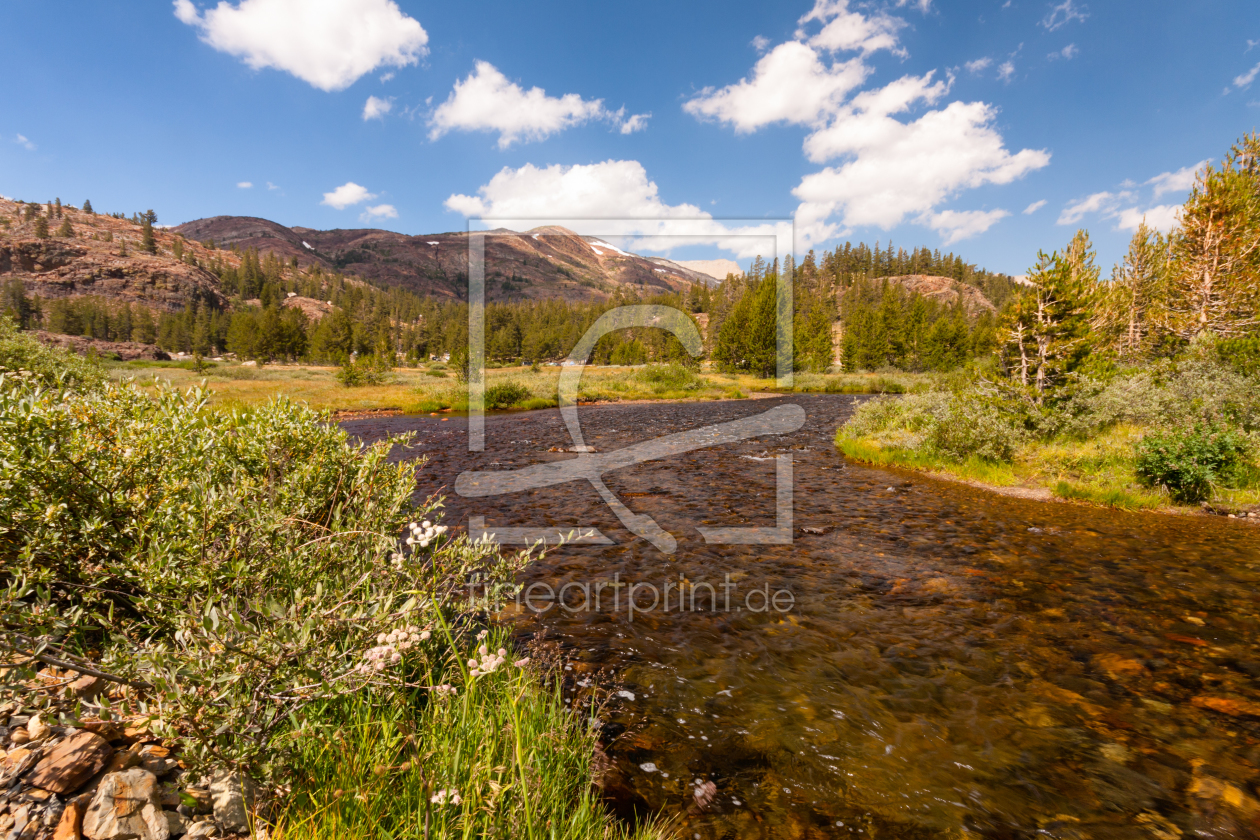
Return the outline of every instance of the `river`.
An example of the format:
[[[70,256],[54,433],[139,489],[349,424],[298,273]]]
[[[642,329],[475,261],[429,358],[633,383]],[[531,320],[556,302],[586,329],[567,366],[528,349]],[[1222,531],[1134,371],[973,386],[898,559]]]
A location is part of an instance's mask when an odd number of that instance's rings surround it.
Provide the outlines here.
[[[513,603],[504,613],[524,640],[542,631],[561,646],[571,702],[611,673],[620,683],[600,722],[612,768],[606,779],[608,799],[624,814],[664,813],[678,821],[684,838],[1216,838],[1260,836],[1260,527],[1220,518],[1142,514],[1006,497],[906,472],[864,468],[837,455],[831,440],[860,397],[799,394],[762,400],[594,406],[579,410],[586,441],[602,454],[658,436],[751,416],[781,403],[802,405],[807,419],[800,431],[718,446],[606,473],[606,486],[636,513],[649,515],[678,540],[672,557],[624,529],[593,487],[585,481],[489,499],[462,499],[451,490],[463,470],[503,470],[576,457],[557,410],[487,417],[485,453],[468,453],[465,418],[424,416],[349,420],[342,426],[366,440],[413,430],[417,441],[395,457],[427,457],[417,496],[446,493],[446,523],[464,526],[471,512],[494,526],[598,527],[614,545],[565,545],[528,568],[520,581],[538,595],[570,583],[566,608],[535,612]],[[792,545],[709,545],[696,526],[775,526],[776,455],[793,456]],[[621,594],[636,586],[643,607],[671,581],[674,608],[631,612]],[[601,581],[599,610],[581,601]]]

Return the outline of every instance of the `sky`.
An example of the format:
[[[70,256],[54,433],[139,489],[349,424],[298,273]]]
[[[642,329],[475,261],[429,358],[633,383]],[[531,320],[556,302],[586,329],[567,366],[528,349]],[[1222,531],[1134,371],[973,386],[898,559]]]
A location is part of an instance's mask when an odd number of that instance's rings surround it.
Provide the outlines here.
[[[830,248],[847,240],[948,249],[989,270],[1018,274],[1084,226],[1091,232],[1104,269],[1120,259],[1139,221],[1168,230],[1199,169],[1260,124],[1260,13],[1253,0],[1094,2],[1071,0],[709,2],[471,4],[378,0],[42,0],[0,4],[0,49],[8,69],[0,93],[0,194],[27,200],[91,201],[98,212],[155,210],[162,225],[218,215],[248,215],[315,229],[376,227],[412,234],[557,222],[647,253],[680,258],[736,258]]]

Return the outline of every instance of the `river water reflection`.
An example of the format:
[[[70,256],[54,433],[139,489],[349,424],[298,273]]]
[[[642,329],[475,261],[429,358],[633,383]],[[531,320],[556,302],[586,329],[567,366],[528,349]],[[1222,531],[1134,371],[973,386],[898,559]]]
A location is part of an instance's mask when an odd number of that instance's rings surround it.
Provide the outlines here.
[[[1096,838],[1260,837],[1260,597],[1260,528],[1221,518],[1158,516],[1007,498],[914,475],[847,464],[830,443],[855,398],[821,395],[719,403],[610,405],[580,409],[586,441],[604,453],[651,437],[756,414],[775,404],[799,403],[809,418],[800,432],[703,450],[605,475],[606,484],[634,511],[650,515],[679,540],[672,558],[625,531],[591,486],[583,482],[493,499],[462,499],[452,493],[455,476],[465,469],[506,469],[575,456],[555,450],[571,446],[557,411],[488,417],[485,453],[467,453],[465,420],[407,417],[347,421],[343,426],[366,439],[415,430],[416,444],[396,457],[429,456],[418,494],[447,493],[447,524],[484,514],[489,525],[596,525],[618,543],[610,546],[566,546],[526,570],[523,584],[612,580],[661,584],[666,580],[719,587],[709,609],[629,613],[602,601],[600,610],[516,614],[522,635],[544,629],[562,644],[578,687],[592,671],[614,669],[627,691],[606,714],[611,800],[624,810],[663,811],[682,822],[681,837]],[[775,454],[794,456],[795,542],[790,546],[706,546],[695,526],[774,525]],[[788,612],[740,610],[751,589],[790,590],[795,603]]]

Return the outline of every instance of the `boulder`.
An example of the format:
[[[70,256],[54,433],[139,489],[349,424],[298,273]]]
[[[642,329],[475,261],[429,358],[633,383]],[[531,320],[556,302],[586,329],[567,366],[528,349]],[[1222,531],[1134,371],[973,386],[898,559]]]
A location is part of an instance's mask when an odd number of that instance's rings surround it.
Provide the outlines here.
[[[67,802],[51,840],[81,840],[83,819],[90,797],[85,795],[78,797]]]
[[[167,810],[162,812],[167,820],[169,835],[171,837],[176,837],[186,834],[188,830],[188,824],[184,817],[173,811]]]
[[[169,826],[160,803],[157,780],[152,774],[140,767],[107,774],[102,779],[84,816],[83,833],[89,840],[167,840],[170,836]]]
[[[215,820],[224,831],[231,833],[249,833],[248,807],[253,804],[254,794],[252,780],[239,773],[224,771],[218,771],[210,779],[210,789]]]
[[[193,824],[184,836],[186,840],[202,840],[215,837],[217,833],[217,829],[213,820],[206,820]]]
[[[87,731],[79,731],[55,746],[38,764],[26,780],[29,785],[63,795],[72,794],[104,767],[114,752],[114,748],[98,735]]]

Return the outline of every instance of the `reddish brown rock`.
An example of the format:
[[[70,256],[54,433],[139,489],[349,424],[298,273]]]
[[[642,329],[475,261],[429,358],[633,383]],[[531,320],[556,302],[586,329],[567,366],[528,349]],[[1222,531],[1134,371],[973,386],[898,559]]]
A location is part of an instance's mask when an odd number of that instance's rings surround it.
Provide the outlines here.
[[[83,834],[91,840],[169,840],[169,827],[159,800],[157,779],[150,773],[138,767],[106,775],[102,780],[84,816]]]
[[[25,781],[30,785],[62,795],[70,794],[77,790],[104,767],[115,751],[101,736],[87,731],[80,731],[61,742],[42,759]]]
[[[72,799],[67,803],[51,840],[81,840],[83,819],[90,797],[85,795]]]
[[[117,721],[93,720],[81,722],[80,726],[84,729],[95,733],[99,735],[107,741],[113,741],[122,740],[124,733],[124,728],[122,724]]]
[[[1208,709],[1232,716],[1260,717],[1260,703],[1242,699],[1204,696],[1196,696],[1191,701],[1192,705]]]

